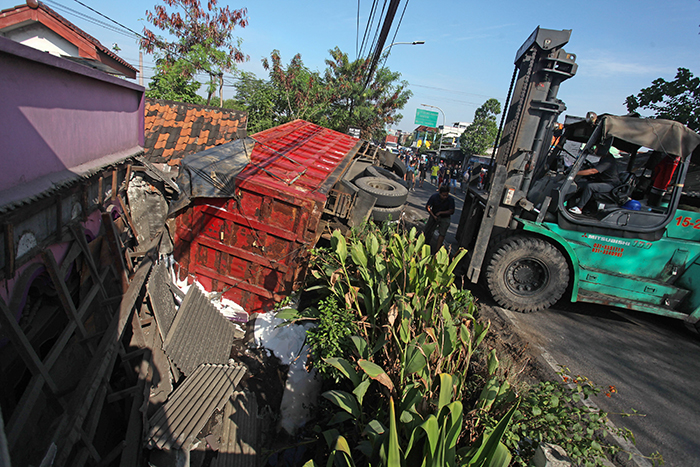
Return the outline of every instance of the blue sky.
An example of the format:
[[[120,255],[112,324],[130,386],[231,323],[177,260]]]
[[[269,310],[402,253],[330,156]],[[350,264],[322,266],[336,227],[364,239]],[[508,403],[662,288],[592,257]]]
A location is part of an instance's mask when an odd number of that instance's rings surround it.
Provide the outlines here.
[[[700,0],[593,0],[581,2],[543,0],[538,2],[510,1],[475,2],[440,0],[410,0],[398,32],[394,35],[403,6],[402,2],[387,43],[425,40],[425,45],[395,45],[385,65],[401,73],[414,95],[402,112],[404,118],[395,128],[413,131],[415,110],[424,104],[436,106],[443,110],[447,125],[457,121],[471,121],[475,110],[488,98],[505,99],[513,70],[515,52],[537,26],[552,29],[572,29],[571,40],[564,50],[577,55],[578,74],[562,84],[558,97],[568,105],[565,114],[583,116],[588,110],[600,113],[625,113],[624,100],[659,77],[672,80],[678,67],[688,68],[696,75],[700,74]],[[260,63],[274,49],[280,50],[284,64],[299,52],[307,68],[323,71],[329,50],[337,46],[352,58],[356,57],[358,1],[309,0],[303,1],[257,0],[248,3],[227,3],[232,8],[247,8],[249,25],[234,32],[242,41],[241,50],[251,58],[238,68],[256,73],[261,79],[267,76]],[[90,23],[59,8],[56,4],[97,17],[74,0],[46,0],[48,5],[109,47],[116,42],[121,49],[118,55],[138,67],[138,47],[134,40]],[[143,31],[145,12],[156,4],[156,0],[80,0],[99,12],[138,32]],[[360,41],[371,5],[368,0],[360,0]],[[22,3],[17,0],[0,0],[0,10]],[[234,88],[226,85],[223,97],[232,97]],[[153,57],[145,56],[145,67],[153,67]],[[153,68],[145,68],[145,77],[153,76]],[[232,84],[233,76],[225,80]],[[442,124],[441,113],[437,123]]]

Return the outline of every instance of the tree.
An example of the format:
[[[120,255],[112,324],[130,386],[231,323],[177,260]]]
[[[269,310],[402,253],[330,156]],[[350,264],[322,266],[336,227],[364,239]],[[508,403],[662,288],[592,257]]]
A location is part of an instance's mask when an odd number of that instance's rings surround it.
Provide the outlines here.
[[[189,61],[191,68],[181,68],[180,72],[190,79],[198,72],[206,72],[209,76],[208,95],[206,103],[209,104],[216,87],[217,80],[223,73],[232,71],[237,63],[244,62],[247,58],[239,49],[242,40],[233,37],[233,31],[236,26],[247,26],[246,9],[230,10],[228,6],[223,8],[217,7],[217,0],[208,0],[206,10],[201,7],[200,0],[162,0],[166,5],[156,5],[153,12],[147,10],[146,19],[157,28],[168,33],[177,39],[170,41],[144,27],[143,36],[140,42],[140,47],[149,53],[155,54],[165,70],[181,60]],[[166,6],[179,10],[169,13]]]
[[[684,124],[696,131],[700,130],[700,77],[695,77],[687,68],[679,68],[674,80],[669,82],[661,78],[654,80],[651,86],[642,89],[636,96],[632,95],[627,97],[625,102],[628,111],[634,112],[638,109],[646,109],[654,112],[654,117],[673,120]]]
[[[481,155],[494,146],[498,128],[495,117],[501,113],[501,107],[498,100],[491,98],[475,111],[475,115],[472,124],[467,127],[460,137],[460,146],[463,153],[468,156]]]
[[[368,138],[377,130],[397,123],[404,117],[399,113],[413,94],[407,89],[408,83],[400,80],[400,73],[392,71],[385,67],[377,69],[365,87],[366,75],[369,69],[370,61],[366,59],[351,60],[337,47],[329,51],[331,58],[326,60],[325,81],[333,92],[331,96],[331,111],[329,115],[329,127],[345,133],[351,126],[361,129],[361,138]]]
[[[168,100],[198,104],[204,104],[204,99],[196,93],[202,85],[191,78],[192,74],[191,70],[192,66],[189,62],[183,60],[179,60],[167,67],[161,62],[157,62],[156,67],[156,73],[149,83],[148,88],[145,94],[147,98]]]
[[[400,120],[401,116],[398,112],[406,103],[412,94],[406,88],[407,82],[396,83],[400,75],[385,68],[378,69],[368,86],[364,87],[368,62],[364,60],[351,61],[336,47],[330,51],[332,59],[326,60],[327,67],[322,74],[304,67],[300,54],[295,55],[288,65],[284,65],[277,50],[273,51],[269,59],[263,59],[263,65],[269,73],[269,81],[258,80],[252,75],[242,78],[236,86],[237,91],[236,98],[249,112],[249,124],[260,130],[299,118],[345,133],[352,127],[360,128],[361,138],[369,139],[377,132]]]
[[[331,92],[328,84],[324,82],[319,73],[310,70],[304,65],[300,54],[296,54],[286,67],[282,64],[280,55],[278,50],[273,50],[269,61],[266,57],[262,62],[263,66],[269,73],[270,81],[276,92],[274,96],[274,111],[280,123],[297,119],[302,119],[326,126],[329,103]]]
[[[280,98],[278,89],[269,81],[258,79],[253,73],[243,72],[234,85],[236,92],[231,107],[240,110],[245,110],[248,114],[248,132],[252,134],[275,126],[284,123],[278,114],[277,109]]]

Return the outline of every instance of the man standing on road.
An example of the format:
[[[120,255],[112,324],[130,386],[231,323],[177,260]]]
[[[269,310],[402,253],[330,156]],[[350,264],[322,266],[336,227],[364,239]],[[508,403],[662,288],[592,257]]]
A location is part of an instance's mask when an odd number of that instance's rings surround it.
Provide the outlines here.
[[[427,161],[423,160],[421,160],[419,166],[419,187],[423,186],[424,179],[425,180],[428,167]]]
[[[425,226],[424,231],[426,243],[430,245],[435,230],[438,229],[438,235],[436,251],[442,246],[448,229],[451,222],[451,216],[455,210],[455,203],[449,192],[449,187],[444,185],[439,187],[439,191],[431,196],[426,204],[426,208],[430,215]]]
[[[440,168],[437,162],[433,162],[433,164],[431,168],[431,183],[435,185],[437,185],[438,179],[438,175]]]

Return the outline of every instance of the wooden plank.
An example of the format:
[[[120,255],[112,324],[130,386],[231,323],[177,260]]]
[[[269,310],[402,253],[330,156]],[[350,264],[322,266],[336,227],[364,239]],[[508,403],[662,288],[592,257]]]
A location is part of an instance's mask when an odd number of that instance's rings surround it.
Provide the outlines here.
[[[84,258],[88,265],[92,278],[99,285],[103,300],[108,297],[106,289],[104,285],[104,278],[101,277],[93,257],[89,249],[85,236],[78,231],[77,226],[73,225],[70,228],[72,234],[76,241],[76,243],[82,252]]]
[[[133,220],[129,212],[126,204],[121,196],[118,196],[117,198],[121,207],[123,215],[126,220],[128,225],[132,232],[133,238],[138,239],[137,231],[134,224]]]
[[[45,381],[41,375],[36,375],[31,379],[29,384],[25,390],[11,417],[6,426],[6,432],[9,449],[12,451],[20,438],[20,436],[27,422],[35,404],[43,392]]]
[[[146,351],[142,360],[139,366],[138,378],[136,387],[137,389],[133,399],[124,442],[125,447],[120,460],[120,467],[129,467],[137,465],[141,454],[144,426],[144,421],[145,415],[141,410],[145,400],[147,401],[150,390],[150,377],[152,362],[152,352],[147,347],[146,341],[143,333],[140,320],[137,313],[134,313],[132,319],[133,338],[132,341],[136,346],[141,348]]]
[[[125,447],[124,442],[121,442],[114,447],[106,456],[104,456],[100,463],[97,464],[97,467],[106,467],[112,465],[113,461],[117,459]]]
[[[138,386],[131,386],[131,387],[112,393],[107,396],[107,402],[111,404],[112,403],[116,402],[125,398],[133,396],[138,390]]]
[[[96,353],[89,365],[81,382],[71,401],[71,407],[75,408],[70,413],[70,418],[63,429],[57,431],[54,435],[54,442],[61,443],[58,456],[55,465],[61,467],[65,465],[68,457],[74,445],[81,437],[81,427],[102,381],[111,370],[116,359],[118,346],[122,340],[126,327],[130,320],[138,299],[143,293],[146,281],[152,265],[152,259],[148,256],[141,264],[126,292],[122,301],[118,312],[112,320],[100,343]]]
[[[118,189],[118,172],[116,168],[112,170],[112,179],[111,192],[112,190],[111,197],[112,201],[116,200]]]
[[[67,275],[72,263],[81,253],[80,248],[74,241],[64,258],[61,265],[60,269],[60,273],[61,277],[65,277]]]
[[[3,330],[8,336],[18,353],[29,368],[33,375],[41,375],[47,385],[53,394],[57,393],[58,389],[45,366],[37,354],[2,298],[0,298],[0,320]]]
[[[121,279],[122,283],[122,291],[126,292],[129,286],[129,281],[127,273],[127,268],[125,263],[124,256],[121,249],[119,237],[116,228],[109,212],[104,212],[102,215],[102,222],[105,229],[105,237],[107,240],[109,248],[114,260],[117,264],[116,268],[118,275]]]
[[[78,314],[67,287],[62,277],[61,277],[59,268],[51,250],[46,250],[41,254],[48,272],[56,288],[57,294],[66,313],[69,319],[70,320],[75,322],[81,338],[85,339],[87,336],[87,332]]]

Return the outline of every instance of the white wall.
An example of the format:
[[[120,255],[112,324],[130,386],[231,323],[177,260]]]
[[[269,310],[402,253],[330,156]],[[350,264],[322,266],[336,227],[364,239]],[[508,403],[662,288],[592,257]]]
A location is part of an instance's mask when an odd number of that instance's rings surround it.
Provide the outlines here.
[[[12,30],[2,34],[7,38],[19,43],[56,56],[71,56],[78,57],[79,53],[78,48],[51,30],[39,23],[35,23]]]

